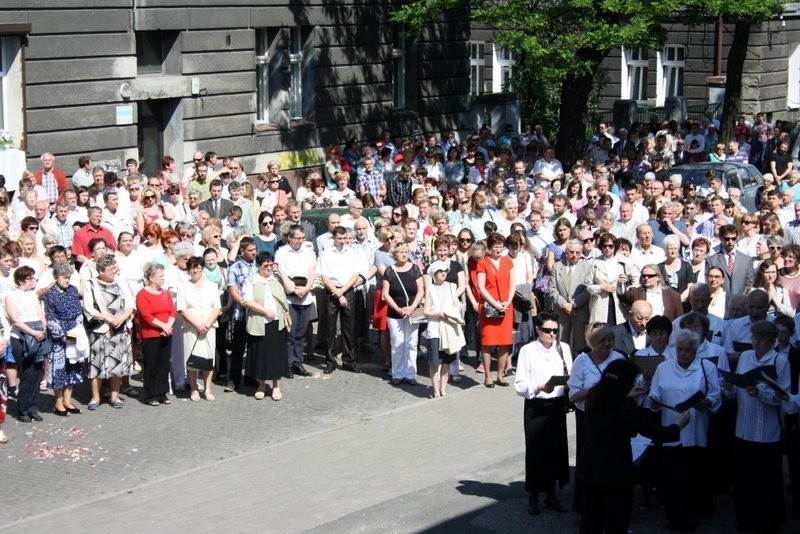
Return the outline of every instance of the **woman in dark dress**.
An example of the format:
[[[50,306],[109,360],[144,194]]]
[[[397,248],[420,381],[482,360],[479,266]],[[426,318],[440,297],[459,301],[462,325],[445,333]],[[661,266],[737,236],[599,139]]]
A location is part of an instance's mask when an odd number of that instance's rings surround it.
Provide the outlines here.
[[[580,453],[577,476],[582,481],[583,499],[581,530],[582,534],[604,533],[609,534],[627,534],[631,516],[633,493],[633,462],[630,439],[638,433],[657,441],[679,440],[680,431],[689,421],[689,414],[685,412],[679,416],[677,423],[666,427],[661,427],[646,417],[628,396],[639,369],[628,360],[615,360],[606,367],[598,384],[589,391],[586,402],[586,441]]]
[[[243,305],[247,310],[247,331],[248,339],[245,375],[258,381],[258,386],[254,397],[261,401],[266,395],[266,380],[272,380],[271,396],[274,401],[281,401],[280,379],[288,372],[287,345],[287,331],[290,326],[287,299],[282,283],[273,275],[274,258],[269,252],[260,252],[255,259],[259,270],[247,278],[243,287],[242,294]]]

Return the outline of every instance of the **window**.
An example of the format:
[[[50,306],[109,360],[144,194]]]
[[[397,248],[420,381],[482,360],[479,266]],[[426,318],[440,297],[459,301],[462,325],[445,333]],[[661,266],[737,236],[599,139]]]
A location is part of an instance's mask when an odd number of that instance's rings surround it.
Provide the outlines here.
[[[21,38],[17,36],[1,36],[0,41],[0,128],[9,132],[17,145],[24,135],[23,128],[23,94],[21,48]]]
[[[658,69],[661,74],[657,81],[656,106],[663,106],[666,97],[683,96],[683,82],[685,66],[685,47],[671,45],[658,52]]]
[[[392,57],[392,73],[393,105],[394,109],[406,109],[407,104],[406,95],[406,40],[403,35],[403,28],[395,26],[393,30],[393,45],[391,53]]]
[[[483,94],[484,90],[485,48],[485,44],[480,42],[469,42],[470,52],[470,95],[475,96]]]
[[[179,49],[175,46],[180,32],[155,30],[156,31],[136,31],[136,46],[137,74],[159,74],[166,73],[179,74],[181,70],[171,63],[170,59],[174,59],[180,56]]]
[[[630,50],[623,49],[622,88],[622,98],[625,99],[635,100],[641,104],[647,104],[648,55],[647,50],[640,49]]]
[[[271,40],[267,29],[256,29],[256,105],[257,111],[256,120],[260,122],[269,122],[270,115],[269,110],[269,101],[270,97],[269,88],[269,74],[270,46]]]
[[[511,52],[496,45],[493,45],[493,71],[492,92],[507,92],[512,90],[511,83],[514,65],[515,61]]]
[[[788,69],[787,104],[787,108],[795,110],[800,108],[800,46],[797,46],[789,58],[788,63]]]
[[[285,129],[290,128],[292,121],[313,121],[315,98],[314,90],[316,61],[315,40],[315,29],[311,27],[292,27],[290,28],[265,28],[256,30],[256,122],[273,124]]]

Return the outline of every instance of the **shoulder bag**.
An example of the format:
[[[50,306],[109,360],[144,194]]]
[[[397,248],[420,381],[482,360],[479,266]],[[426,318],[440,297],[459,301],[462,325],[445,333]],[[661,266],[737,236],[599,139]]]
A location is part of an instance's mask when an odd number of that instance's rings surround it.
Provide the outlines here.
[[[422,306],[418,306],[412,313],[408,318],[411,324],[419,324],[425,322],[426,320]],[[397,279],[404,294],[407,306],[410,306],[411,302],[409,296],[401,279],[398,272],[397,272],[392,265],[392,271],[394,272]]]

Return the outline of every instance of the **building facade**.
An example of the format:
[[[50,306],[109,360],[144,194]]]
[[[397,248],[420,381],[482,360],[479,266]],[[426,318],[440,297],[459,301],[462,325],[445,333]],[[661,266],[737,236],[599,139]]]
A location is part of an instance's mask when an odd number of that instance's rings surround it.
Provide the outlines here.
[[[607,56],[603,63],[601,75],[598,79],[600,111],[611,112],[616,100],[632,100],[637,102],[641,119],[646,120],[647,113],[654,108],[662,108],[669,97],[683,97],[689,109],[711,109],[721,113],[721,104],[724,91],[726,63],[733,35],[733,25],[724,25],[722,33],[722,73],[715,77],[715,55],[716,33],[714,24],[691,27],[674,24],[667,27],[667,41],[660,50],[618,49]],[[776,118],[798,120],[800,107],[800,4],[787,3],[783,16],[752,27],[742,81],[741,112],[751,115],[757,112],[772,112]]]
[[[0,128],[7,130],[26,153],[30,170],[38,167],[38,158],[44,151],[56,154],[58,166],[70,173],[77,168],[77,157],[85,153],[111,167],[124,165],[125,158],[136,158],[145,172],[157,171],[162,154],[172,155],[177,162],[189,163],[195,150],[239,157],[248,175],[266,170],[266,162],[277,157],[288,170],[322,164],[327,145],[342,144],[348,136],[363,140],[377,138],[385,128],[404,136],[417,128],[434,131],[471,129],[469,23],[464,13],[455,13],[411,36],[389,21],[393,3],[379,0],[286,2],[275,0],[122,0],[86,1],[5,0],[0,7],[0,96]]]

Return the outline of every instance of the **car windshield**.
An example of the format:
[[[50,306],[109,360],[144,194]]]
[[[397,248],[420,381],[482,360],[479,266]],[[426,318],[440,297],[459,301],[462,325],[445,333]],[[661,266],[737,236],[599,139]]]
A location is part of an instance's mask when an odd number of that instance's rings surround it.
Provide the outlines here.
[[[706,173],[710,167],[675,167],[670,170],[670,174],[678,174],[682,176],[682,186],[693,185],[699,188],[702,187],[707,187]],[[728,179],[725,175],[723,186],[728,187]]]

